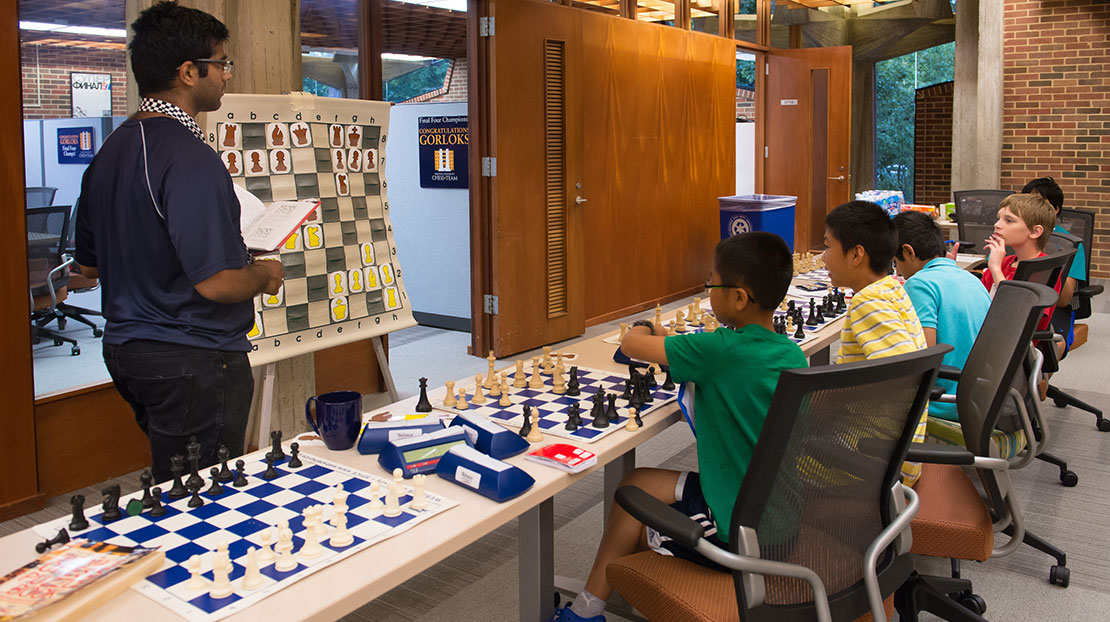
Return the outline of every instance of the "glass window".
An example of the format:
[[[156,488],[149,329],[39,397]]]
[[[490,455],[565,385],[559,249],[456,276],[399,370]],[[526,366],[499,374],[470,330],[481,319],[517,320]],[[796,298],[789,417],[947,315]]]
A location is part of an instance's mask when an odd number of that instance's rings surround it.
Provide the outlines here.
[[[735,39],[752,43],[759,43],[758,39],[757,0],[735,0],[736,12],[734,16],[734,35]]]

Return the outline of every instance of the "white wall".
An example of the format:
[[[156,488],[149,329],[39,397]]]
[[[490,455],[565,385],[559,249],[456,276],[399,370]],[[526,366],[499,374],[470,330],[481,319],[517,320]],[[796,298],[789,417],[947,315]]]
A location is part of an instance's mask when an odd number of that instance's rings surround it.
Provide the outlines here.
[[[403,272],[404,284],[415,311],[470,320],[470,248],[469,189],[432,189],[419,187],[417,116],[434,116],[467,115],[467,103],[398,104],[391,109],[389,139],[387,143],[385,172],[388,183],[387,193],[399,261]]]
[[[58,164],[57,132],[58,128],[76,127],[93,127],[94,147],[97,153],[107,134],[124,121],[124,117],[92,117],[40,120],[24,120],[25,185],[29,186],[47,186],[57,188],[53,205],[73,205],[79,194],[81,180],[87,165],[83,164]]]
[[[736,150],[736,195],[742,195],[754,194],[755,190],[755,123],[736,123],[736,138],[735,142]]]

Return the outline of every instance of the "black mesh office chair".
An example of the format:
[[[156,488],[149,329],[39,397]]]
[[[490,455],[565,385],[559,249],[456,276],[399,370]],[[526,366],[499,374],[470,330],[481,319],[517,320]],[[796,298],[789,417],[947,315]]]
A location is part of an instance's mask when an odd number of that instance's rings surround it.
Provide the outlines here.
[[[26,207],[29,208],[51,206],[53,202],[57,189],[53,187],[26,187]]]
[[[786,371],[781,374],[768,414],[733,510],[728,551],[703,540],[704,527],[637,488],[621,487],[615,500],[634,517],[733,571],[729,573],[713,571],[687,561],[646,551],[621,558],[607,566],[607,578],[617,592],[653,621],[793,620],[854,620],[870,613],[877,621],[890,618],[884,603],[913,571],[905,530],[916,509],[916,494],[900,484],[900,469],[942,358],[952,347],[943,345],[914,353],[858,363]]]
[[[58,319],[59,328],[64,329],[67,319],[71,319],[88,326],[92,329],[94,339],[103,336],[103,330],[86,316],[103,316],[101,311],[91,309],[62,302],[57,305],[58,310],[63,316]],[[76,263],[72,263],[70,268],[69,293],[81,293],[96,290],[99,286],[99,280],[86,277],[76,269]],[[75,236],[76,220],[78,205],[74,205],[70,212],[64,253],[70,257],[75,257]]]
[[[984,189],[980,190],[966,190],[953,192],[955,207],[953,218],[957,223],[960,252],[986,255],[984,241],[992,235],[1000,203],[1006,197],[1013,193],[1012,191]]]
[[[971,582],[960,577],[959,560],[983,561],[1013,553],[1023,542],[1031,543],[1008,474],[1012,461],[994,456],[992,433],[1007,402],[1016,404],[1012,386],[1021,370],[1036,324],[1045,309],[1055,305],[1057,293],[1044,285],[1009,280],[1000,283],[982,327],[962,370],[941,369],[941,377],[958,381],[955,397],[964,439],[964,447],[935,444],[914,444],[907,458],[923,462],[922,473],[914,488],[922,505],[912,524],[914,554],[952,559],[952,577],[925,576],[914,572],[909,581],[900,589],[895,602],[902,622],[917,622],[919,611],[928,611],[950,622],[984,622],[985,601],[973,593]],[[1063,562],[1051,571],[1051,578],[1067,583],[1068,571]],[[982,495],[974,486],[963,469],[972,466],[982,482]],[[1010,540],[1001,546],[995,546],[995,531],[1010,534]],[[1023,414],[1022,428],[1028,430],[1031,426],[1027,413]]]
[[[68,296],[69,266],[73,261],[64,255],[65,238],[69,224],[70,206],[51,206],[28,209],[26,214],[28,247],[28,274],[32,309],[31,318],[32,340],[38,344],[43,338],[52,339],[56,347],[66,343],[72,344],[71,354],[80,355],[80,349],[76,340],[45,327],[52,321],[61,320],[65,317],[57,307]]]

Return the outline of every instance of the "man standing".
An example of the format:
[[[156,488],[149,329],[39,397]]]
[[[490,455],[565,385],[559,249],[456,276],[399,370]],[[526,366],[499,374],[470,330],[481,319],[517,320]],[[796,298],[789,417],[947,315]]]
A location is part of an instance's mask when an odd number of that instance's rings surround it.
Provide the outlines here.
[[[217,154],[204,143],[194,115],[218,109],[233,64],[223,50],[229,34],[225,26],[209,14],[163,1],[142,12],[132,26],[131,63],[141,100],[138,112],[112,133],[85,173],[77,209],[76,260],[84,275],[101,279],[105,324],[104,360],[119,393],[133,408],[137,423],[149,438],[156,481],[168,480],[171,455],[184,453],[191,436],[200,443],[202,467],[215,462],[217,446],[226,445],[234,456],[242,453],[253,388],[246,335],[253,322],[253,297],[260,293],[276,293],[282,284],[283,270],[279,261],[252,262],[239,230],[240,208],[229,176]]]

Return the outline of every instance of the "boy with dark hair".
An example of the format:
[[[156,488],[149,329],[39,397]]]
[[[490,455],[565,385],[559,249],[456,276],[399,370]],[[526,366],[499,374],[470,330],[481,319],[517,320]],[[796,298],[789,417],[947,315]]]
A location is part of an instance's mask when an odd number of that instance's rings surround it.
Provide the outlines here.
[[[838,206],[826,216],[824,260],[832,285],[851,289],[854,293],[847,310],[840,338],[841,343],[836,362],[841,363],[860,361],[917,351],[926,347],[926,341],[914,307],[901,284],[888,273],[898,244],[894,224],[884,210],[877,205],[864,201],[854,201]],[[905,462],[902,469],[905,483],[912,486],[920,475],[920,463]],[[914,436],[914,442],[924,442],[926,431],[927,413],[923,412]]]
[[[1080,242],[1065,281],[1062,285],[1060,298],[1052,320],[1053,329],[1065,338],[1062,354],[1064,356],[1073,343],[1075,314],[1070,305],[1074,292],[1080,283],[1087,280],[1085,246]],[[1051,204],[1058,218],[1063,205],[1064,197],[1062,190],[1052,177],[1042,177],[1030,181],[1022,188],[1022,193],[1039,195]],[[1058,221],[1052,231],[1070,234]]]
[[[732,509],[759,436],[781,371],[808,366],[803,352],[791,339],[772,330],[774,311],[785,295],[792,277],[793,263],[791,251],[780,237],[766,232],[751,232],[727,238],[718,244],[707,288],[713,312],[722,325],[717,331],[665,337],[665,329],[641,319],[628,330],[620,348],[632,358],[669,366],[673,380],[695,384],[694,402],[697,419],[698,472],[681,472],[650,468],[636,468],[625,477],[621,485],[635,485],[703,524],[707,539],[723,548],[727,546]],[[617,505],[613,505],[585,589],[574,601],[553,613],[552,622],[603,622],[602,611],[611,592],[605,574],[607,565],[617,558],[648,548],[711,567],[719,567],[695,551],[685,548],[640,523]]]
[[[906,279],[904,286],[920,322],[926,343],[930,347],[940,343],[952,345],[953,349],[944,356],[943,364],[961,369],[964,365],[988,311],[991,299],[975,276],[957,266],[954,261],[944,256],[944,238],[940,229],[932,218],[922,213],[912,211],[899,214],[893,220],[898,236],[898,248],[894,257],[897,272]],[[951,421],[958,421],[955,403],[929,402],[929,415]],[[937,380],[947,393],[954,394],[956,382],[947,380]]]

